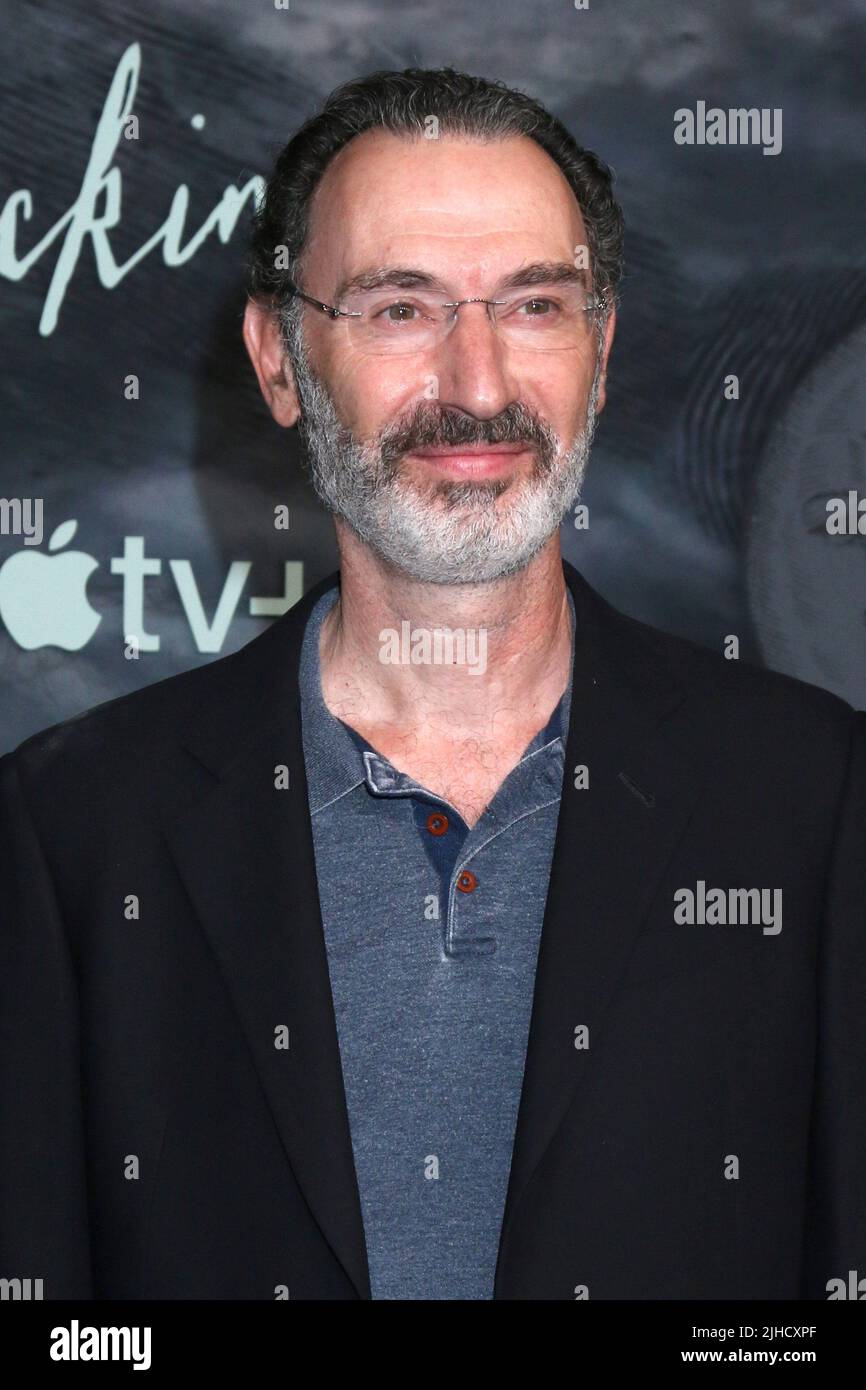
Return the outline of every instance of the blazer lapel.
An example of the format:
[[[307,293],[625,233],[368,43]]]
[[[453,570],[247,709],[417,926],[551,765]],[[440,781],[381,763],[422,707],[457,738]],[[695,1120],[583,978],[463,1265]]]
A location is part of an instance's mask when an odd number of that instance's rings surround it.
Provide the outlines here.
[[[561,804],[539,953],[528,1044],[496,1278],[499,1289],[510,1230],[526,1188],[591,1066],[608,1005],[658,883],[703,782],[700,753],[676,736],[677,718],[685,698],[653,646],[650,633],[608,605],[566,561],[565,578],[575,600],[577,618],[572,699]],[[574,1029],[587,1024],[592,1045],[584,1051],[574,1049]],[[575,789],[575,767],[588,767],[589,788]]]
[[[370,1298],[369,1273],[317,887],[302,745],[298,691],[298,665],[305,621],[319,595],[338,578],[332,574],[248,646],[222,662],[206,708],[198,711],[187,741],[195,789],[179,814],[176,810],[164,826],[170,848],[229,989],[289,1163],[324,1236],[362,1298]],[[289,788],[277,789],[274,783],[280,766],[288,769]],[[288,1049],[275,1047],[275,1029],[288,1028]]]

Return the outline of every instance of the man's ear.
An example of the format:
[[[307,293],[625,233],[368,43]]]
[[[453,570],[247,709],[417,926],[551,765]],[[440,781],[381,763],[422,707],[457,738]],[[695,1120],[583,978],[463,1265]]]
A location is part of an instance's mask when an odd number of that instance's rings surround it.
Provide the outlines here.
[[[602,346],[602,368],[599,383],[599,390],[597,408],[598,414],[603,410],[606,402],[606,377],[608,360],[614,336],[616,323],[616,309],[612,308],[606,321]]]
[[[268,305],[255,299],[248,299],[243,326],[243,339],[257,376],[261,391],[275,421],[286,428],[294,426],[301,415],[295,380],[290,361],[285,353],[278,317]]]

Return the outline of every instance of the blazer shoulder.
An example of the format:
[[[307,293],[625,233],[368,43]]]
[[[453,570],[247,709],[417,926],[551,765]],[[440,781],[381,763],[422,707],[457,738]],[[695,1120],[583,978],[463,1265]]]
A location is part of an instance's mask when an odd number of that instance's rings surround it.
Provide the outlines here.
[[[224,691],[230,687],[240,658],[246,647],[195,668],[177,673],[87,709],[34,734],[0,758],[0,776],[13,775],[45,785],[45,779],[68,771],[98,776],[100,769],[117,767],[133,759],[139,765],[155,759],[154,770],[163,751],[177,741],[198,710],[224,697]]]
[[[320,580],[294,605],[238,650],[95,706],[33,734],[0,760],[0,774],[13,767],[22,777],[39,777],[66,769],[98,776],[103,766],[114,780],[135,759],[153,777],[159,777],[163,756],[210,719],[230,738],[249,718],[249,710],[267,698],[272,706],[297,694],[297,673],[292,664],[299,652],[306,621],[317,600],[338,581],[339,571]]]
[[[696,700],[696,706],[719,728],[725,723],[735,730],[745,722],[752,730],[759,729],[773,742],[776,735],[824,736],[846,749],[857,727],[866,727],[866,714],[856,710],[846,700],[824,688],[791,675],[766,668],[748,660],[726,658],[722,652],[707,647],[690,638],[668,632],[614,609],[622,643],[633,651],[637,663],[651,661],[660,664],[670,678]]]

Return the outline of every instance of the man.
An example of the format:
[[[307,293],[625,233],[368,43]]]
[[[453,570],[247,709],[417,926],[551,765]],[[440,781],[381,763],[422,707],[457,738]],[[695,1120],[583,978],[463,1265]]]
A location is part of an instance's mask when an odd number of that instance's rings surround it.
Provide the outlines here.
[[[276,423],[302,428],[316,490],[334,514],[342,568],[242,651],[51,729],[3,760],[4,1108],[2,1274],[44,1278],[46,1297],[531,1299],[822,1298],[866,1263],[866,730],[863,715],[815,687],[738,664],[618,614],[559,555],[558,524],[578,497],[613,340],[622,225],[607,169],[529,97],[455,71],[375,74],[339,90],[283,151],[256,219],[244,341]]]

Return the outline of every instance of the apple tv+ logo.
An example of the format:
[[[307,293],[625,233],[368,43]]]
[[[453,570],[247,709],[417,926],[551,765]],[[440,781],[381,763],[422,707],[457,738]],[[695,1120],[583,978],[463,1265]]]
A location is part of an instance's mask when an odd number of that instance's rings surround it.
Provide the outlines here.
[[[0,617],[13,641],[26,651],[51,646],[67,651],[79,651],[90,641],[103,618],[87,600],[87,583],[100,561],[83,550],[68,548],[77,531],[77,520],[69,519],[58,525],[50,536],[45,553],[29,547],[11,554],[0,567]],[[212,620],[206,614],[190,561],[175,558],[168,563],[195,645],[200,652],[220,652],[252,567],[252,561],[238,560],[231,562]],[[145,556],[145,540],[139,536],[126,536],[122,556],[112,557],[109,568],[123,579],[123,629],[125,643],[137,653],[160,650],[160,635],[145,631],[144,604],[145,577],[161,574],[162,560]],[[301,599],[303,592],[303,561],[285,561],[282,595],[250,597],[247,609],[252,617],[278,617]]]

